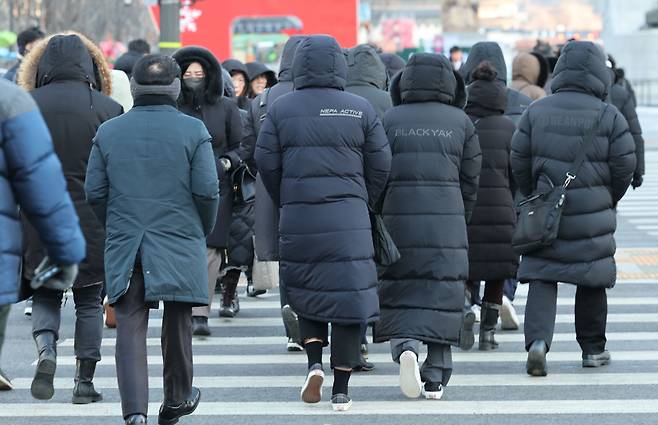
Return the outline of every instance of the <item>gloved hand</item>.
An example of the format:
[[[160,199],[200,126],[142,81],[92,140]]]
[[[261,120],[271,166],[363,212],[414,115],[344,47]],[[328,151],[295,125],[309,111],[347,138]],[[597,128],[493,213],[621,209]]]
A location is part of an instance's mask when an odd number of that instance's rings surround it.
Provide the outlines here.
[[[36,290],[40,287],[60,291],[66,291],[72,287],[78,274],[78,264],[66,265],[53,264],[48,257],[45,257],[35,271],[35,275],[31,283],[31,287]]]
[[[634,174],[631,184],[634,190],[639,187],[643,184],[643,176],[638,174]]]

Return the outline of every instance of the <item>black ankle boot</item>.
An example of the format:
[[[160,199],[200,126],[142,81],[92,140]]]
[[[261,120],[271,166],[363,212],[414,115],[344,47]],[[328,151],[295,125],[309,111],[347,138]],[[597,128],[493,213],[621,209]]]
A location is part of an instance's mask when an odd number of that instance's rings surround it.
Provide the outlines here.
[[[221,307],[220,306],[219,316],[222,317],[232,318],[237,314],[237,310],[239,310],[234,303],[234,299],[236,295],[237,286],[239,278],[239,273],[236,277],[231,269],[222,280]]]
[[[92,381],[95,373],[96,361],[89,359],[78,359],[76,362],[76,368],[75,383],[73,391],[72,404],[87,404],[103,400],[102,399],[102,395],[96,391]]]
[[[34,398],[41,400],[48,400],[52,398],[54,394],[54,388],[53,383],[56,367],[56,360],[57,356],[56,349],[56,337],[53,332],[45,331],[34,336],[35,341],[38,353],[38,360],[34,378],[31,387],[31,393]]]
[[[493,303],[483,302],[481,306],[481,318],[479,338],[479,351],[489,351],[496,350],[499,346],[494,337],[497,323],[501,306]]]

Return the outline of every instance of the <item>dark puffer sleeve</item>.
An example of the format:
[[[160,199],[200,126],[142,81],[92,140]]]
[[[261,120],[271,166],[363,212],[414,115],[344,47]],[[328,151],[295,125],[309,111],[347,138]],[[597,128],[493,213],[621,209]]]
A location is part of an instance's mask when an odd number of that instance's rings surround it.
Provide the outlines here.
[[[460,171],[460,186],[464,205],[466,221],[469,221],[476,203],[479,184],[479,179],[482,163],[482,154],[477,134],[471,121],[467,118],[466,123],[464,148],[461,160]]]
[[[365,179],[370,205],[373,209],[377,205],[385,189],[391,168],[392,156],[389,141],[381,122],[374,110],[370,109],[365,116],[366,120],[365,127],[365,140],[363,148]]]
[[[530,140],[531,130],[529,119],[529,113],[527,110],[523,115],[516,131],[512,139],[511,154],[510,160],[514,179],[517,188],[523,196],[528,196],[534,188],[532,181],[532,157]]]
[[[263,182],[275,205],[280,205],[280,189],[282,174],[282,156],[281,147],[275,122],[271,111],[267,116],[258,135],[255,154],[256,163]]]
[[[626,121],[620,113],[615,111],[612,133],[610,136],[610,146],[608,160],[611,174],[612,194],[615,205],[623,197],[630,184],[636,168],[635,144],[630,132]]]
[[[629,91],[620,110],[628,124],[630,132],[634,140],[635,145],[636,167],[634,174],[638,176],[642,176],[645,174],[644,147],[644,140],[642,134],[642,129],[637,114],[631,93]]]

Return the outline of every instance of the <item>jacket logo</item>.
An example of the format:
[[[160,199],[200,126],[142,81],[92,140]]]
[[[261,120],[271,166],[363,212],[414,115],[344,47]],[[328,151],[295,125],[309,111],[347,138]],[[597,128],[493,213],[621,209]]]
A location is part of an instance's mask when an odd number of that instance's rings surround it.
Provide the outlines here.
[[[361,119],[363,115],[363,111],[361,111],[350,109],[343,109],[325,108],[321,108],[319,116],[336,116],[349,117]]]
[[[417,128],[415,129],[395,129],[395,136],[398,137],[398,136],[405,137],[410,136],[423,137],[435,137],[452,138],[453,136],[454,130],[444,129]]]

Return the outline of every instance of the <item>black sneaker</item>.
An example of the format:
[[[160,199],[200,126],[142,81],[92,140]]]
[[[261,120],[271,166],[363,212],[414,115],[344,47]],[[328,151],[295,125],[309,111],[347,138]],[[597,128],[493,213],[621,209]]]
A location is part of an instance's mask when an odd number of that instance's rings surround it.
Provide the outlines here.
[[[240,304],[238,295],[237,291],[236,291],[232,301],[231,304],[231,306],[235,312],[235,314],[239,313],[240,311]]]
[[[440,400],[443,395],[443,387],[441,383],[425,382],[423,389],[423,395],[426,399],[431,400]]]
[[[299,343],[291,338],[288,338],[287,347],[287,351],[290,352],[300,352],[304,350],[303,346]]]
[[[322,397],[322,387],[324,380],[324,372],[321,364],[317,363],[312,366],[309,370],[305,381],[301,390],[301,398],[306,403],[317,403],[321,401]]]
[[[287,336],[289,337],[289,344],[291,341],[302,347],[303,346],[300,333],[298,320],[297,316],[289,305],[282,306],[281,313],[282,317]],[[290,350],[290,343],[287,351],[298,351],[295,349]]]
[[[192,316],[193,336],[211,336],[211,331],[208,325],[208,318],[203,316]]]
[[[375,369],[375,365],[372,363],[367,361],[363,355],[361,355],[360,364],[352,369],[356,372],[369,372]]]
[[[476,315],[470,308],[464,312],[462,327],[460,331],[460,338],[459,345],[460,349],[465,351],[470,350],[473,346],[475,341],[475,337],[473,328],[476,320]]]
[[[352,401],[350,397],[346,394],[338,393],[340,394],[334,394],[331,399],[332,407],[333,411],[349,411],[352,405]]]
[[[249,280],[247,283],[246,294],[249,297],[256,297],[262,295],[263,295],[268,291],[264,290],[255,290],[253,286],[253,282]]]

